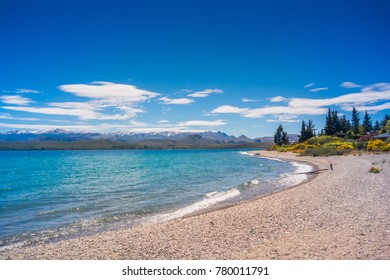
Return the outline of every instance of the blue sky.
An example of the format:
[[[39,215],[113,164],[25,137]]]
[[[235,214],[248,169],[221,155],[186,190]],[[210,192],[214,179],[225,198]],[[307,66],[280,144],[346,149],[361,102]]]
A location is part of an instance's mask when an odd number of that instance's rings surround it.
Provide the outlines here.
[[[0,1],[0,133],[12,130],[45,130],[57,128],[94,131],[195,131],[204,130],[221,131],[238,136],[244,134],[250,137],[272,135],[280,122],[289,133],[299,133],[301,120],[312,119],[318,129],[323,128],[327,107],[334,109],[350,118],[353,105],[362,113],[367,109],[374,120],[380,120],[385,113],[390,113],[390,2],[383,0],[349,1],[219,1],[215,0],[181,1],[158,0],[132,1],[72,1]]]

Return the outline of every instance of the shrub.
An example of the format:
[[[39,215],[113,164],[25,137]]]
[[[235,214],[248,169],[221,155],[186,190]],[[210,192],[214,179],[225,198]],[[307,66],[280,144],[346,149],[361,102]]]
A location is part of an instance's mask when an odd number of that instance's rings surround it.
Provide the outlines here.
[[[367,148],[367,142],[358,142],[354,142],[354,145],[356,145],[358,150],[366,150]],[[357,143],[357,145],[355,144]]]
[[[337,148],[330,146],[323,145],[323,146],[313,149],[308,149],[303,151],[302,154],[304,156],[314,156],[312,157],[321,156],[325,156],[342,155],[350,151],[348,150],[337,150]]]
[[[309,138],[306,142],[311,145],[324,145],[322,144],[333,142],[340,141],[340,138],[333,136],[319,136],[317,137],[313,137]]]
[[[384,142],[382,140],[378,139],[374,140],[370,140],[367,145],[367,151],[375,151],[382,150],[384,145]]]
[[[371,173],[378,173],[381,171],[376,167],[372,166],[369,171]]]
[[[337,150],[353,150],[353,146],[351,144],[345,143],[343,143],[337,147]]]

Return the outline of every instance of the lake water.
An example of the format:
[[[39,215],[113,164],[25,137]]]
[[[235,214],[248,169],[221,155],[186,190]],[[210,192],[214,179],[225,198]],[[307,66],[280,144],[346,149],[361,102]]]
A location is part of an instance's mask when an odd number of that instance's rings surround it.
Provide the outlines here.
[[[308,166],[292,163],[249,156],[245,151],[229,150],[133,150],[129,151],[0,151],[0,251],[11,247],[57,240],[108,230],[124,228],[139,224],[167,220],[189,214],[216,204],[235,203],[278,190],[296,184],[306,177],[297,173],[310,170]]]

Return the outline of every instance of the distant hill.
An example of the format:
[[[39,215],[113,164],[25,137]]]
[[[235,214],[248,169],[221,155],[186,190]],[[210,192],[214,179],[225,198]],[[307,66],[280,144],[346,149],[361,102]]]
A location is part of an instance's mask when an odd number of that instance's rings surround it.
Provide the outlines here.
[[[48,150],[62,149],[66,150],[73,149],[186,149],[209,148],[259,148],[269,146],[268,144],[262,144],[260,140],[251,139],[243,135],[237,137],[228,135],[222,132],[214,132],[208,131],[197,133],[168,131],[164,132],[143,133],[125,132],[104,133],[86,132],[75,132],[58,129],[47,131],[12,131],[5,133],[0,133],[0,150],[39,150],[50,149]]]
[[[272,136],[267,136],[263,137],[259,137],[254,139],[254,141],[259,141],[265,143],[273,143],[274,141],[274,137]],[[288,138],[290,143],[297,142],[299,138],[299,134],[288,134]]]

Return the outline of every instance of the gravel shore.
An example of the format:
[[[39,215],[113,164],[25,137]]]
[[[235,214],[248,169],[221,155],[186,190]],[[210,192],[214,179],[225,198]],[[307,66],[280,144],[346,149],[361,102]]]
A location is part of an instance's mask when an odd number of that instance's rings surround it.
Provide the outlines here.
[[[0,259],[390,259],[390,154],[373,155],[328,157],[297,157],[293,154],[261,151],[261,156],[308,162],[314,165],[316,169],[328,169],[331,162],[334,170],[324,170],[307,182],[280,192],[234,206],[195,216],[113,232],[108,232],[35,247],[19,248],[0,253]],[[379,174],[368,173],[373,164],[381,170]]]

